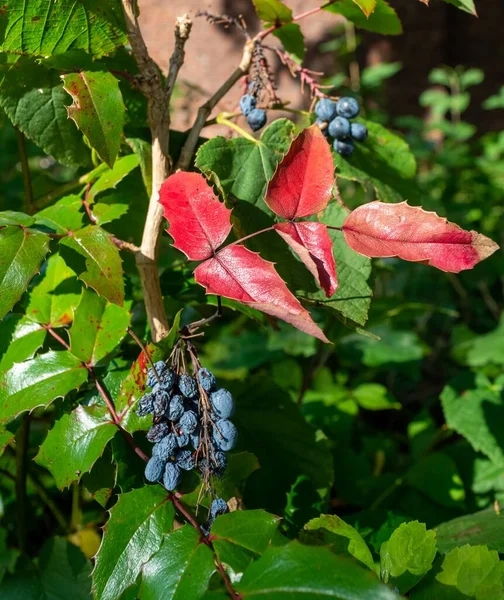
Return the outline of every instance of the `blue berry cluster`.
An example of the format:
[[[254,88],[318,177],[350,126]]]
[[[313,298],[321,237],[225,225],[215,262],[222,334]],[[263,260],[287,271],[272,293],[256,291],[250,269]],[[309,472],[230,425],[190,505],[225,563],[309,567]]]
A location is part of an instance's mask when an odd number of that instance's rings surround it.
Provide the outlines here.
[[[230,392],[222,388],[217,388],[214,375],[205,368],[199,368],[195,378],[185,373],[179,375],[162,361],[158,361],[148,372],[147,385],[152,389],[142,397],[138,404],[137,413],[141,417],[152,413],[154,422],[147,434],[147,439],[154,444],[151,457],[145,469],[145,476],[148,481],[154,482],[161,481],[168,491],[174,491],[180,483],[183,471],[198,470],[206,482],[211,475],[222,476],[227,466],[226,452],[235,446],[237,439],[237,429],[229,419],[234,414],[234,402]]]
[[[266,124],[267,118],[266,113],[264,109],[256,108],[257,100],[255,96],[249,93],[242,96],[239,103],[240,109],[243,115],[247,118],[247,122],[249,126],[254,132],[259,130]]]
[[[318,101],[315,107],[315,112],[318,117],[316,122],[322,130],[325,136],[333,139],[333,147],[336,152],[345,157],[350,156],[354,150],[354,141],[363,142],[367,139],[368,133],[366,126],[360,123],[351,123],[350,119],[356,118],[359,113],[360,109],[358,102],[354,98],[348,97],[342,97],[337,103],[328,98],[324,98]]]

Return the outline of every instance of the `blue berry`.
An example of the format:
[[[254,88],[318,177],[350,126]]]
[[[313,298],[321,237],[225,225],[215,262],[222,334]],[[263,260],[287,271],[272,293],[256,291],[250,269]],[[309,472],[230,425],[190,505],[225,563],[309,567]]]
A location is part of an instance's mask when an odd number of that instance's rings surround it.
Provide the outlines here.
[[[201,386],[206,392],[210,392],[215,386],[216,382],[215,376],[206,368],[200,368],[197,375],[198,380]]]
[[[162,422],[153,425],[147,432],[147,438],[150,442],[155,443],[161,441],[164,437],[168,435],[170,431],[168,424],[164,422]]]
[[[213,472],[216,476],[221,477],[223,476],[225,471],[227,467],[227,458],[225,453],[221,451],[216,451],[213,462]]]
[[[176,394],[170,401],[166,417],[170,420],[177,421],[181,417],[184,412],[184,408],[182,396]]]
[[[336,115],[336,106],[335,102],[327,98],[321,98],[317,103],[315,107],[315,113],[322,121],[327,122],[331,121]]]
[[[329,133],[328,129],[327,124],[326,122],[321,120],[322,119],[318,119],[317,118],[316,123],[319,127],[321,130],[323,135],[327,138],[329,137]]]
[[[214,441],[217,448],[223,451],[228,451],[233,449],[237,441],[237,429],[228,419],[221,419],[214,425],[213,436]]]
[[[213,521],[218,516],[229,512],[229,508],[227,504],[224,500],[220,498],[216,498],[212,503],[210,509],[210,519]]]
[[[334,138],[340,139],[344,139],[349,137],[350,133],[350,123],[347,119],[343,117],[337,116],[330,122],[328,127],[329,135]]]
[[[136,411],[138,416],[142,417],[152,413],[153,411],[153,404],[154,396],[150,393],[146,393],[140,400],[138,404],[137,411]]]
[[[367,139],[368,135],[368,130],[366,126],[360,123],[351,123],[351,137],[355,140],[359,142],[363,142]]]
[[[222,419],[226,419],[230,417],[234,414],[234,402],[231,393],[225,389],[221,388],[210,395],[210,402],[215,413],[218,417]]]
[[[191,443],[194,448],[194,449],[198,449],[200,441],[200,436],[198,430],[190,435],[190,439]]]
[[[176,463],[179,468],[184,470],[189,471],[193,470],[195,466],[195,461],[192,452],[189,450],[181,450],[176,453],[175,457]]]
[[[180,418],[178,424],[183,433],[189,434],[193,433],[197,429],[198,425],[198,417],[196,413],[188,409]]]
[[[360,108],[358,102],[354,98],[348,97],[343,97],[337,102],[336,106],[336,110],[339,116],[344,117],[348,119],[355,118],[359,113]]]
[[[161,380],[161,388],[168,392],[172,390],[177,381],[177,374],[173,370],[169,369],[162,374]]]
[[[207,458],[202,458],[204,459],[199,460],[197,465],[198,469],[204,478],[210,474],[209,464]]]
[[[169,491],[174,491],[179,484],[181,479],[181,475],[180,468],[175,464],[169,461],[166,465],[163,480],[164,487]]]
[[[195,379],[188,375],[185,374],[180,376],[178,386],[180,391],[184,397],[189,398],[195,398],[198,394],[198,390],[197,383]]]
[[[266,123],[267,119],[266,112],[262,109],[254,108],[256,109],[251,110],[247,117],[247,121],[249,126],[253,131],[257,131],[263,127]]]
[[[154,445],[152,451],[152,455],[156,456],[165,461],[167,461],[173,454],[178,445],[177,442],[177,438],[174,433],[170,433],[161,440],[161,441]]]
[[[335,139],[333,143],[333,147],[336,152],[345,157],[349,156],[353,153],[354,149],[354,144],[351,139],[347,140],[339,140]]]
[[[157,417],[161,417],[167,410],[170,403],[170,397],[167,391],[160,389],[154,394],[153,405],[153,414]]]
[[[176,441],[178,446],[182,448],[188,445],[190,440],[189,434],[186,433],[182,431],[180,431],[176,437]]]
[[[256,108],[257,99],[253,95],[247,94],[242,96],[239,102],[240,109],[244,116],[248,116],[251,111]]]
[[[148,462],[145,469],[145,477],[148,481],[153,482],[159,481],[163,475],[163,472],[165,468],[165,461],[157,456],[152,456]]]
[[[147,386],[152,387],[159,382],[152,368],[149,368],[147,374]],[[164,361],[159,361],[155,363],[154,362],[154,366],[158,375],[160,378],[165,371],[167,367]]]

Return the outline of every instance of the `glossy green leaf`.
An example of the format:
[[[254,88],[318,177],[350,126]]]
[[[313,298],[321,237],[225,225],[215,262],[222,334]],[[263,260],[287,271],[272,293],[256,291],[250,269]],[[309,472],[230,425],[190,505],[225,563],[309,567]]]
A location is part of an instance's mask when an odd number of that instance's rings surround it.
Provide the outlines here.
[[[37,224],[50,228],[59,234],[65,234],[69,231],[76,231],[82,227],[83,219],[83,214],[80,210],[82,207],[82,201],[80,197],[76,195],[70,195],[59,200],[54,204],[38,212],[35,216]]]
[[[68,118],[67,106],[69,98],[63,89],[57,72],[50,72],[26,57],[21,57],[8,71],[0,84],[0,104],[13,124],[28,138],[32,140],[43,150],[63,164],[69,166],[84,166],[90,163],[90,152],[83,140],[82,135]]]
[[[103,452],[107,444],[117,432],[117,427],[111,422],[111,418],[107,408],[101,405],[87,406],[79,405],[72,413],[64,415],[49,432],[36,457],[36,462],[48,469],[52,474],[58,487],[61,489],[68,486],[74,481],[80,480],[81,475],[89,471]]]
[[[425,525],[416,521],[401,524],[392,534],[389,540],[383,543],[380,550],[381,576],[385,583],[391,581],[400,588],[403,593],[407,591],[424,575],[430,570],[437,552],[436,537],[435,531],[426,529]],[[401,577],[409,575],[414,577],[407,580],[407,586],[400,586]]]
[[[104,172],[99,177],[92,186],[89,192],[89,197],[92,201],[100,192],[111,189],[116,188],[117,184],[121,182],[127,175],[139,165],[139,159],[134,153],[120,158],[114,163],[113,168],[109,168]]]
[[[99,296],[91,290],[84,288],[79,305],[75,310],[73,323],[69,333],[70,339],[70,350],[72,354],[84,362],[94,365],[104,359],[114,351],[126,335],[130,320],[129,311],[125,308],[107,302],[105,298]]]
[[[352,391],[352,395],[361,407],[367,410],[388,410],[393,409],[397,410],[401,408],[401,404],[397,402],[389,392],[385,386],[375,383],[363,383],[358,386]]]
[[[295,126],[292,122],[285,119],[278,119],[265,129],[260,139],[254,142],[248,139],[240,138],[227,139],[219,136],[210,140],[200,147],[196,156],[196,165],[208,179],[215,183],[223,197],[233,202],[237,200],[253,204],[268,214],[272,214],[264,202],[266,187],[283,155],[288,151],[295,132]]]
[[[79,360],[66,351],[51,351],[15,365],[0,377],[0,423],[6,423],[26,411],[30,411],[39,406],[47,406],[57,398],[63,397],[72,390],[80,387],[87,379],[87,371]]]
[[[111,235],[99,227],[91,225],[80,230],[71,237],[64,238],[60,242],[60,251],[67,264],[76,272],[78,277],[99,294],[103,296],[112,303],[122,306],[124,301],[124,285],[122,263],[118,249],[112,241]]]
[[[36,323],[25,317],[19,315],[11,314],[5,317],[0,323],[0,336],[3,337],[1,346],[5,345],[5,349],[0,347],[0,372],[4,372],[10,369],[14,363],[22,362],[33,357],[42,346],[46,337],[46,330]]]
[[[376,6],[377,2],[377,0],[353,0],[359,7],[368,18],[374,10]]]
[[[452,458],[445,453],[441,452],[436,452],[428,455],[417,461],[408,471],[406,475],[406,481],[411,485],[434,501],[449,508],[451,507],[460,509],[464,508],[465,492],[464,486],[455,462]]]
[[[36,565],[30,561],[23,561],[14,574],[6,576],[1,583],[1,596],[7,600],[57,600],[63,597],[75,600],[91,600],[91,583],[90,579],[91,565],[89,561],[77,547],[62,538],[52,538],[45,543],[41,550]]]
[[[0,428],[0,456],[2,455],[5,450],[8,444],[14,440],[15,434],[1,427]],[[1,574],[1,564],[0,566],[0,576]],[[0,583],[1,581],[1,575],[0,577]]]
[[[134,152],[138,158],[143,180],[147,194],[150,197],[152,193],[152,145],[140,138],[126,138],[126,142]]]
[[[440,397],[447,425],[468,440],[474,450],[483,452],[487,456],[497,465],[504,466],[504,447],[503,432],[499,425],[504,403],[499,390],[494,390],[486,378],[479,378],[475,383],[470,376],[462,376],[454,380],[443,389]]]
[[[212,553],[208,546],[200,542],[200,535],[188,524],[166,535],[160,549],[142,568],[142,582],[139,595],[140,600],[184,600],[188,599],[195,600],[202,598],[207,589],[210,578],[215,569]]]
[[[292,18],[292,10],[279,0],[252,0],[258,16],[262,21],[276,23],[284,23],[289,22]]]
[[[333,4],[326,5],[324,8],[330,12],[341,15],[353,23],[356,27],[385,35],[399,35],[403,31],[401,23],[394,9],[384,0],[376,0],[376,6],[373,12],[368,18],[354,1],[356,0],[339,0]]]
[[[496,600],[504,597],[504,562],[499,560],[498,553],[483,546],[472,546],[466,545],[452,550],[446,555],[438,572],[434,576],[434,573],[414,591],[411,597],[414,600],[448,599],[459,600]]]
[[[335,546],[338,550],[341,544],[347,552],[369,568],[374,570],[374,561],[371,552],[358,531],[344,521],[336,515],[322,515],[319,517],[311,520],[304,526],[304,530],[308,532],[313,536],[318,538],[321,543],[328,544],[332,547]],[[326,535],[327,531],[330,535]]]
[[[301,63],[306,53],[305,41],[300,26],[296,23],[287,23],[272,33],[279,39],[285,51],[289,53],[293,57],[300,63]]]
[[[6,313],[10,311],[26,290],[33,276],[39,271],[41,263],[49,250],[49,236],[39,232],[14,226],[8,226],[0,230],[0,318],[4,317]]]
[[[117,48],[127,43],[124,20],[120,3],[115,0],[105,3],[95,0],[59,0],[57,11],[53,9],[51,0],[9,0],[8,10],[0,15],[0,51],[44,56],[61,54],[70,49],[74,50],[81,49],[97,57],[111,53]]]
[[[485,510],[473,514],[465,515],[439,525],[436,529],[438,544],[440,552],[446,553],[455,548],[466,544],[475,545],[485,544],[489,549],[498,551],[500,553],[504,553],[504,521],[502,514],[498,514],[493,506]]]
[[[8,210],[0,212],[0,226],[14,225],[18,225],[26,227],[30,227],[35,222],[35,218],[26,214],[21,212],[13,211]]]
[[[363,185],[369,185],[375,189],[378,199],[389,202],[393,202],[415,198],[416,190],[416,184],[412,179],[416,172],[416,160],[408,145],[402,138],[377,123],[358,119],[368,127],[369,135],[366,141],[355,145],[355,150],[351,157],[345,158],[334,152],[334,158],[337,177],[357,181]]]
[[[444,1],[457,7],[458,8],[475,16],[477,16],[476,8],[475,7],[474,0],[444,0]]]
[[[144,564],[159,550],[166,534],[172,529],[175,510],[165,490],[161,486],[151,485],[121,495],[117,503],[110,512],[110,518],[106,525],[101,545],[97,555],[93,575],[93,591],[98,600],[116,600],[124,590],[134,583]]]
[[[52,254],[44,264],[41,274],[35,281],[30,293],[26,313],[31,320],[41,324],[50,325],[54,328],[61,327],[70,323],[73,319],[73,312],[79,301],[81,292],[81,285],[77,280],[74,271],[68,267],[59,254]]]
[[[112,168],[120,148],[125,116],[125,108],[118,81],[111,73],[98,71],[82,71],[63,76],[63,87],[71,95],[73,102],[68,108],[68,116],[74,121],[103,161]]]
[[[120,218],[128,212],[129,207],[127,203],[121,202],[109,201],[106,197],[103,202],[96,203],[93,208],[93,214],[96,220],[96,223],[101,226],[116,220]]]
[[[331,598],[340,600],[400,600],[398,596],[388,587],[379,583],[375,576],[366,569],[347,559],[335,555],[326,548],[314,546],[305,546],[294,541],[282,547],[269,549],[247,569],[236,587],[244,599],[253,598],[267,598],[273,600],[318,600],[322,598]]]

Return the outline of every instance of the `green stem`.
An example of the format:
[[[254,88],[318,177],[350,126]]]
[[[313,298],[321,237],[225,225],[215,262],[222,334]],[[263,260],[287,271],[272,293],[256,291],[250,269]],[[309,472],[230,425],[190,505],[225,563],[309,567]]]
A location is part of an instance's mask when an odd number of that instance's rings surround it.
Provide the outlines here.
[[[233,122],[224,117],[222,113],[216,117],[216,122],[219,124],[224,125],[234,130],[238,133],[243,137],[257,144],[260,142],[254,138],[254,137]]]
[[[29,414],[25,414],[21,421],[21,425],[16,437],[16,485],[15,483],[16,497],[17,529],[17,536],[19,548],[22,552],[26,552],[27,530],[27,504],[26,489],[27,467],[27,456],[30,426]]]
[[[82,512],[80,506],[80,487],[79,482],[74,482],[72,485],[72,506],[70,524],[70,531],[76,531],[80,529],[82,522]]]
[[[32,186],[26,146],[26,139],[22,132],[15,128],[21,166],[23,179],[25,203],[25,212],[28,214],[32,214],[35,212],[34,207],[33,191]]]

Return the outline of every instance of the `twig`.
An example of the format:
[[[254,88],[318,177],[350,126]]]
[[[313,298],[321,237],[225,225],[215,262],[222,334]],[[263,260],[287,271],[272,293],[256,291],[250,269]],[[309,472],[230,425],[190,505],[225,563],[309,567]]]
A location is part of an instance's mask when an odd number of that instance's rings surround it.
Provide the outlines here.
[[[185,46],[190,34],[192,26],[192,22],[187,14],[179,18],[178,16],[175,27],[175,47],[172,55],[170,59],[168,74],[166,79],[165,86],[166,100],[169,104],[179,71],[184,62],[185,54]]]
[[[297,15],[292,18],[291,23],[296,22],[314,14],[322,10],[326,7],[336,2],[338,0],[330,0],[322,5],[309,10],[304,12]],[[255,38],[257,40],[262,40],[275,31],[282,27],[285,23],[279,22],[269,28],[263,31],[258,33]]]
[[[117,238],[115,237],[111,237],[112,241],[120,250],[124,250],[130,252],[134,254],[140,252],[140,248],[134,244]]]
[[[16,135],[20,159],[23,180],[25,203],[25,212],[29,214],[34,214],[34,203],[32,186],[29,166],[26,148],[26,140],[24,134],[16,128]]]
[[[85,190],[84,197],[82,201],[82,204],[90,221],[94,224],[96,224],[97,220],[95,216],[93,215],[90,204],[89,203],[89,195],[91,187],[91,182],[88,182]]]
[[[140,348],[142,352],[146,358],[159,384],[161,384],[161,380],[155,366],[149,353],[146,348],[143,344],[140,339],[132,329],[128,326],[128,332],[135,341]]]
[[[17,517],[16,521],[18,545],[23,554],[26,550],[28,517],[27,512],[26,482],[27,472],[27,456],[30,426],[30,419],[29,414],[25,414],[22,419],[20,428],[16,436],[16,481],[15,485],[16,493],[16,511]]]

